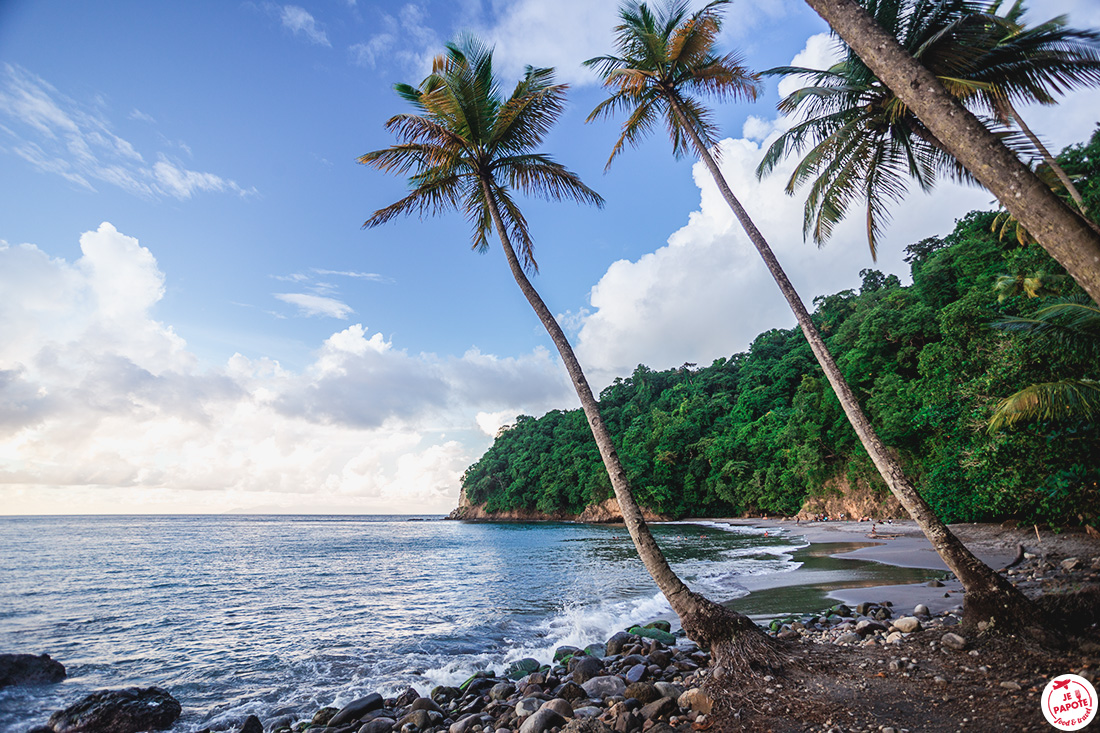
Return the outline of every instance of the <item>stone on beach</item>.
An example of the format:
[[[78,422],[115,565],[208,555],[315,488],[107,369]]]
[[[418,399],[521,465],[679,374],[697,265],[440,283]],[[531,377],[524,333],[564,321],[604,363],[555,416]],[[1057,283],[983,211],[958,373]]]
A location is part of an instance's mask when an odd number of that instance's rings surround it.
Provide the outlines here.
[[[331,728],[356,721],[369,712],[383,707],[383,700],[380,694],[374,693],[365,697],[356,700],[344,706],[327,723]]]
[[[519,730],[519,733],[544,733],[551,728],[563,725],[567,722],[565,718],[553,709],[547,708],[543,708],[525,719]]]
[[[139,731],[162,730],[170,728],[182,712],[181,704],[167,692],[157,687],[143,688],[132,687],[120,690],[101,691],[91,694],[75,704],[50,716],[48,726],[56,733],[135,733]]]
[[[59,682],[65,678],[66,674],[65,667],[47,654],[42,654],[37,656],[29,654],[0,654],[0,688],[15,685],[33,685]]]
[[[625,682],[620,678],[616,676],[609,676],[605,675],[592,678],[583,684],[582,687],[588,696],[594,698],[605,698],[617,695],[621,695],[625,692],[626,686]]]
[[[898,618],[892,622],[895,629],[904,633],[911,633],[921,630],[921,625],[920,620],[912,616]]]

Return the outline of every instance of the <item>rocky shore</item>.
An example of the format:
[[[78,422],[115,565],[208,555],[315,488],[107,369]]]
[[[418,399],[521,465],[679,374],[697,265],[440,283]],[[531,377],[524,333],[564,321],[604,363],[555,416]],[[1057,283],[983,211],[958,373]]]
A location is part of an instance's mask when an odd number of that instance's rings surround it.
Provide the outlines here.
[[[480,671],[457,687],[438,686],[424,696],[411,688],[391,699],[374,693],[342,707],[325,707],[306,719],[286,717],[263,720],[252,716],[222,730],[235,733],[662,733],[714,730],[898,733],[902,731],[1047,730],[1038,705],[1038,696],[1050,678],[1070,671],[1095,682],[1100,663],[1096,600],[1100,598],[1100,545],[1091,536],[1052,536],[1025,548],[1019,543],[1003,573],[1065,624],[1066,643],[1048,650],[1027,639],[1006,639],[981,628],[961,627],[961,597],[950,579],[915,585],[849,589],[841,593],[847,600],[818,611],[771,620],[766,631],[783,643],[791,664],[781,672],[752,676],[732,682],[711,676],[709,654],[659,621],[631,628],[583,648],[560,647],[550,665],[523,658],[505,669]],[[129,733],[170,728],[179,715],[179,704],[161,689],[99,692],[52,716],[46,726],[33,729],[34,733]],[[1006,555],[1010,546],[1025,535],[990,527],[963,533],[980,553]],[[908,541],[904,554],[912,561],[921,540],[901,525],[871,548],[889,553],[892,541]],[[12,684],[47,684],[41,669],[53,669],[52,659],[23,657],[34,678]],[[815,541],[865,530],[848,522],[846,527],[808,528]],[[156,714],[154,719],[126,718],[143,705]]]

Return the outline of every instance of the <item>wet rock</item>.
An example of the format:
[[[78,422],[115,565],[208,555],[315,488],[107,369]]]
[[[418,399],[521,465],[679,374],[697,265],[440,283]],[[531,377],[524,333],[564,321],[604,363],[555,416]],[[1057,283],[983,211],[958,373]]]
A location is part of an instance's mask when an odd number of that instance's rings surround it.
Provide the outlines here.
[[[264,733],[262,724],[258,718],[254,715],[249,715],[246,719],[239,732],[240,733]]]
[[[520,718],[525,718],[533,714],[539,710],[544,702],[541,698],[533,697],[525,697],[516,702],[515,709],[516,716]]]
[[[627,632],[618,632],[611,637],[606,643],[605,648],[607,656],[613,656],[622,653],[626,646],[635,642],[637,637]]]
[[[593,657],[585,656],[583,657],[575,658],[570,665],[573,676],[573,681],[578,684],[582,685],[587,681],[600,675],[603,671],[603,664],[600,660]]]
[[[553,710],[566,719],[574,717],[573,707],[565,700],[560,698],[555,698],[544,703],[540,709],[544,710],[548,709]]]
[[[448,733],[466,733],[476,725],[480,725],[484,722],[484,718],[479,714],[472,714],[466,716],[451,724],[448,729]]]
[[[630,628],[629,632],[638,636],[659,641],[664,644],[670,646],[676,644],[676,637],[670,633],[657,628],[635,627]]]
[[[931,587],[936,588],[943,587],[944,585],[941,581],[934,579],[925,584],[927,587]]]
[[[600,716],[604,711],[602,708],[589,705],[573,709],[575,718],[594,718]]]
[[[626,681],[629,683],[635,683],[643,680],[647,672],[647,666],[643,663],[639,663],[630,667],[626,673]]]
[[[66,674],[65,667],[47,654],[37,656],[29,654],[0,654],[0,688],[15,685],[33,685],[59,682],[65,678]]]
[[[653,684],[661,694],[668,697],[677,698],[684,692],[684,688],[676,684],[664,681],[659,681]]]
[[[311,727],[321,727],[326,726],[331,719],[339,710],[333,707],[324,707],[317,711],[314,715],[311,721]]]
[[[563,728],[561,733],[613,733],[613,730],[601,721],[589,718],[572,720]]]
[[[554,663],[562,662],[562,661],[574,656],[580,655],[583,652],[579,648],[566,645],[556,647],[553,658]]]
[[[887,627],[878,621],[870,619],[864,619],[856,623],[855,632],[863,638],[874,633],[887,631]]]
[[[429,698],[417,698],[408,706],[410,710],[426,710],[441,713],[443,712],[442,708],[432,700]]]
[[[336,727],[357,721],[371,711],[381,709],[383,705],[383,700],[380,694],[375,693],[358,699],[342,707],[327,723],[329,727]]]
[[[507,679],[518,680],[532,673],[537,672],[540,668],[540,664],[536,659],[530,658],[525,658],[516,661],[509,665],[503,675]]]
[[[582,687],[574,682],[566,682],[557,689],[555,693],[557,697],[568,700],[574,700],[586,697],[586,693]]]
[[[458,688],[440,685],[432,689],[429,694],[430,699],[438,703],[454,700],[461,697],[462,693]],[[318,724],[315,721],[314,725]]]
[[[489,691],[489,695],[492,700],[505,700],[511,696],[516,692],[516,686],[509,682],[501,682],[494,685]]]
[[[594,643],[586,646],[584,652],[590,656],[598,658],[602,658],[608,655],[606,647],[603,643]]]
[[[397,725],[403,727],[410,723],[418,729],[427,729],[431,724],[431,718],[428,711],[424,710],[415,710],[406,714],[397,721]]]
[[[93,693],[74,705],[51,715],[47,724],[57,733],[134,733],[138,731],[163,730],[169,728],[181,714],[181,705],[167,692],[157,687],[104,691]]]

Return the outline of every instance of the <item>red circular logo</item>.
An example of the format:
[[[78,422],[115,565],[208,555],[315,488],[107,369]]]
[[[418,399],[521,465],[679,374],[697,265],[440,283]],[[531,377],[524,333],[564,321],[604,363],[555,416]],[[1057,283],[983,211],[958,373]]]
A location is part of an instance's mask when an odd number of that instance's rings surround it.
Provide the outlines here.
[[[1083,728],[1091,722],[1097,712],[1097,693],[1091,683],[1084,678],[1073,674],[1065,674],[1052,679],[1044,689],[1041,702],[1043,714],[1051,725],[1063,731],[1075,731]]]

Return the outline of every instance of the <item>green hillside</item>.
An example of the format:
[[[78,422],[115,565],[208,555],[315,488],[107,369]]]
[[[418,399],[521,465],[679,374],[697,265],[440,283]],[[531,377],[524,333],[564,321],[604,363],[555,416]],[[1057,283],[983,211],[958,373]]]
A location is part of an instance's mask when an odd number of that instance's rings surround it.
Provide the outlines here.
[[[995,213],[971,212],[945,237],[924,239],[905,248],[914,284],[902,287],[896,277],[864,269],[861,288],[815,299],[814,319],[886,445],[897,450],[907,471],[938,513],[947,521],[983,521],[1013,517],[1030,522],[1097,524],[1100,519],[1100,421],[1094,417],[1032,421],[990,432],[987,424],[995,403],[1029,384],[1075,378],[1100,379],[1100,338],[1075,335],[1059,325],[1042,335],[992,327],[999,317],[1032,315],[1053,301],[1080,293],[1064,271],[1036,245],[1019,243],[1013,226],[1003,227]],[[707,366],[654,371],[642,365],[600,393],[600,406],[641,505],[671,517],[728,515],[755,512],[791,515],[810,497],[822,496],[842,485],[887,492],[853,432],[799,330],[760,333],[748,350]],[[467,498],[492,512],[514,509],[575,512],[611,496],[610,484],[580,409],[518,418],[462,477]],[[1068,148],[1060,157],[1071,175],[1077,175],[1090,212],[1100,212],[1100,131],[1087,144]]]

